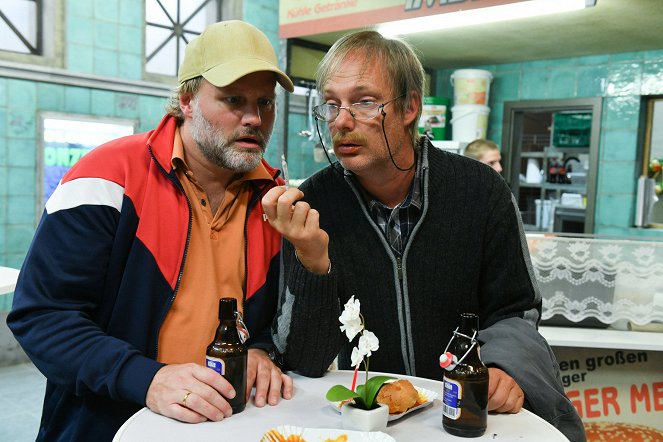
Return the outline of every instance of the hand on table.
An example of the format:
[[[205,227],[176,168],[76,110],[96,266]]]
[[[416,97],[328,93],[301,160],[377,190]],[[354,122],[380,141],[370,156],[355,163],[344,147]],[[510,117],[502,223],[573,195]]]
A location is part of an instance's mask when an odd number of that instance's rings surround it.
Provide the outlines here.
[[[489,367],[489,374],[488,405],[488,411],[500,413],[518,413],[522,408],[524,401],[524,393],[513,378],[499,368]]]
[[[154,412],[185,422],[196,423],[208,420],[219,421],[232,415],[232,409],[226,398],[233,399],[236,393],[230,383],[213,370],[204,366],[192,363],[176,364],[163,366],[155,375],[148,389],[146,397],[146,406]]]
[[[291,399],[293,391],[293,383],[292,378],[282,372],[272,361],[264,350],[258,349],[249,349],[248,354],[247,379],[247,387],[246,396],[248,402],[253,386],[256,390],[254,402],[257,407],[263,407],[267,402],[270,405],[277,405],[282,397],[285,399]]]
[[[296,188],[274,187],[262,198],[262,206],[270,224],[290,242],[295,248],[300,262],[311,272],[322,274],[326,274],[329,267],[328,245],[330,236],[319,227],[319,214],[317,210],[311,208],[309,204],[300,200],[305,194]]]

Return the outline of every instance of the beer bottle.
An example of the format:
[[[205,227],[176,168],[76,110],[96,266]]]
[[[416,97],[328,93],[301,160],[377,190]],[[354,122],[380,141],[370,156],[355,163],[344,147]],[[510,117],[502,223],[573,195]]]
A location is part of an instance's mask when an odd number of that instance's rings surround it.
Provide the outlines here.
[[[236,393],[235,397],[228,401],[232,408],[234,415],[244,410],[246,403],[247,365],[247,349],[240,338],[237,326],[237,302],[235,298],[221,298],[219,302],[219,324],[214,339],[206,349],[206,365],[222,375],[233,387]]]
[[[462,437],[478,437],[484,434],[487,424],[488,388],[488,369],[480,359],[478,339],[478,316],[471,313],[462,313],[461,318],[461,326],[455,330],[448,347],[453,361],[447,367],[444,376],[443,427],[450,434]],[[441,364],[445,354],[441,358]]]

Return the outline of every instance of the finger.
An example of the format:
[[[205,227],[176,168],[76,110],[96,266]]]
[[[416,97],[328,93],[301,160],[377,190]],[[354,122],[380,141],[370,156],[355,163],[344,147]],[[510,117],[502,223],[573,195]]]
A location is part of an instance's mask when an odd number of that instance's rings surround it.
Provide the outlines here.
[[[266,403],[267,397],[270,381],[270,370],[268,365],[264,364],[259,364],[257,369],[255,387],[256,392],[254,402],[257,407],[263,407]]]
[[[270,381],[268,399],[268,403],[273,406],[278,404],[281,398],[283,380],[281,371],[276,367],[271,370],[270,377]]]
[[[303,192],[295,188],[289,188],[286,192],[282,193],[278,198],[276,206],[277,206],[277,219],[282,220],[289,221],[291,218],[293,210],[293,205],[299,200],[303,197]]]
[[[320,217],[319,212],[315,209],[311,209],[308,211],[305,226],[306,231],[315,231],[319,229],[319,221]]]
[[[182,404],[182,408],[198,414],[204,418],[203,420],[220,421],[232,415],[232,409],[229,403],[216,392],[215,391],[214,398],[205,397],[194,392],[190,392],[187,397],[186,402]]]
[[[228,402],[228,399],[233,399],[237,393],[229,382],[222,376],[210,368],[201,366],[193,374],[199,382],[194,385],[190,389],[195,395],[194,403],[199,406],[195,410],[212,420],[218,420],[218,416],[216,412],[208,407],[215,409],[224,416],[228,417],[232,415],[232,408]],[[190,399],[187,399],[187,406],[191,409]],[[204,404],[196,399],[200,398]]]
[[[271,189],[263,196],[262,203],[263,209],[269,220],[270,219],[275,219],[277,215],[277,204],[278,198],[287,190],[283,187],[278,186]]]
[[[292,227],[297,229],[300,232],[302,232],[306,224],[308,215],[311,209],[309,204],[303,201],[299,201],[295,203],[294,208],[292,212],[292,217],[290,222]]]
[[[292,398],[294,390],[293,381],[291,377],[287,375],[282,373],[281,375],[282,381],[282,396],[283,398],[288,400]]]

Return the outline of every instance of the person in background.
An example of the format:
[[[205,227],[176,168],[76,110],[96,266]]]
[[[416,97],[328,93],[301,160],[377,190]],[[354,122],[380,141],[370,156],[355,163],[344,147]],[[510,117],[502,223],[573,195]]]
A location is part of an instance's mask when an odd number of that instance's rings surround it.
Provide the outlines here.
[[[278,270],[281,236],[264,220],[260,200],[266,191],[284,181],[262,158],[275,122],[276,82],[292,93],[293,82],[278,68],[275,52],[266,36],[254,26],[237,20],[213,24],[188,44],[178,75],[179,87],[167,106],[168,113],[153,131],[112,141],[91,151],[68,172],[49,199],[19,277],[7,323],[32,361],[48,379],[38,440],[110,440],[123,422],[142,407],[185,422],[218,421],[233,414],[226,399],[255,390],[255,406],[273,405],[292,395],[292,382],[268,356],[273,346],[270,332],[278,297]],[[204,364],[207,345],[212,341],[218,322],[219,297],[236,297],[248,331],[248,391],[234,391],[229,382]]]
[[[466,156],[477,160],[492,167],[496,172],[501,173],[503,169],[500,162],[501,158],[500,152],[498,146],[492,141],[484,139],[477,139],[468,144],[463,153]]]
[[[363,320],[380,341],[380,349],[370,356],[370,370],[442,380],[443,372],[438,362],[463,312],[477,313],[481,321],[481,355],[490,372],[489,411],[516,414],[523,405],[562,431],[572,441],[584,441],[583,424],[563,388],[555,355],[537,329],[543,303],[533,273],[518,209],[507,185],[498,174],[474,160],[433,148],[427,137],[418,137],[417,126],[422,109],[424,70],[411,47],[401,40],[389,39],[371,30],[343,36],[326,54],[318,68],[317,83],[323,102],[314,109],[321,130],[330,130],[337,161],[309,178],[298,188],[272,188],[262,200],[269,222],[284,235],[283,257],[284,279],[274,330],[274,344],[289,368],[308,376],[322,376],[337,356],[339,369],[351,369],[351,351],[357,340],[349,344],[338,326],[342,306],[353,296],[361,302]]]

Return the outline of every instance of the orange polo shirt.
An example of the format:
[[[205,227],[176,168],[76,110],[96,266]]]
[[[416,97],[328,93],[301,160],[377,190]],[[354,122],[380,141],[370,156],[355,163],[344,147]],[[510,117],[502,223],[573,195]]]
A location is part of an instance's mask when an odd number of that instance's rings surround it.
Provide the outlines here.
[[[186,163],[180,134],[178,129],[175,135],[172,164],[190,202],[192,213],[192,223],[189,243],[185,257],[183,273],[175,299],[160,330],[157,360],[166,364],[194,362],[204,365],[206,349],[214,337],[218,322],[218,305],[220,297],[235,297],[238,302],[238,309],[242,309],[243,295],[245,288],[245,246],[244,227],[249,196],[248,181],[255,179],[272,179],[262,164],[234,181],[225,189],[225,196],[216,213],[212,213],[207,195]]]

